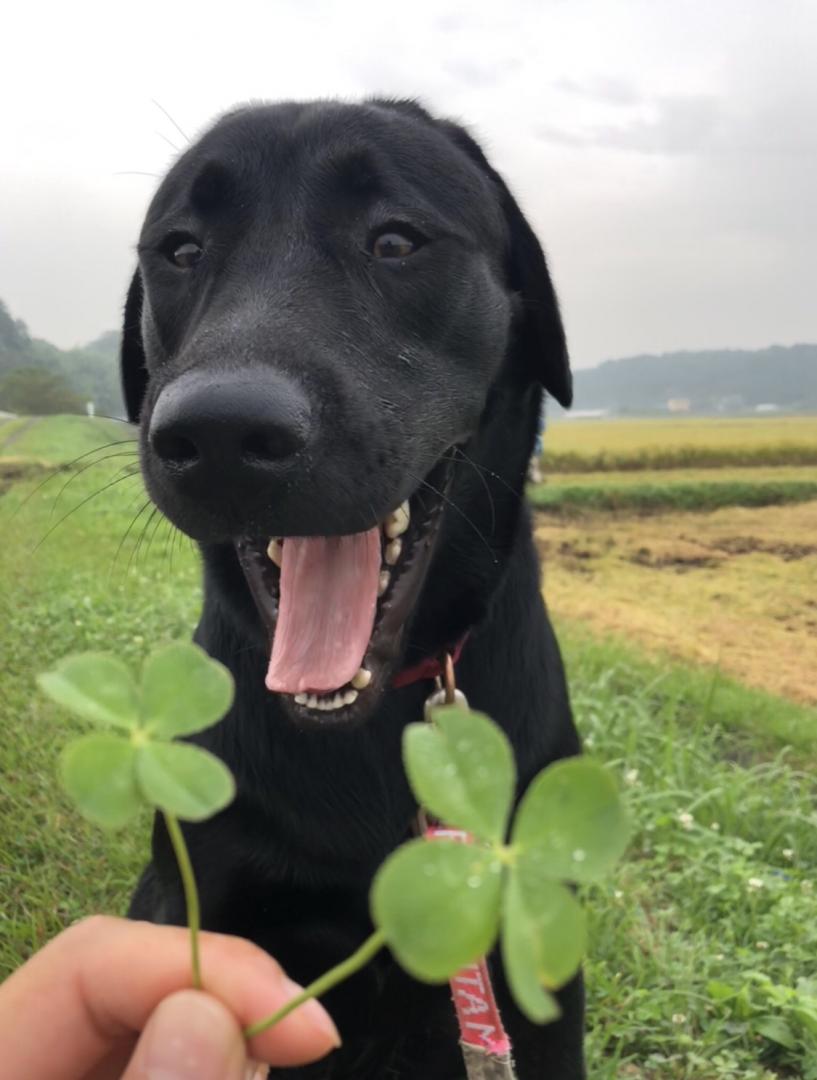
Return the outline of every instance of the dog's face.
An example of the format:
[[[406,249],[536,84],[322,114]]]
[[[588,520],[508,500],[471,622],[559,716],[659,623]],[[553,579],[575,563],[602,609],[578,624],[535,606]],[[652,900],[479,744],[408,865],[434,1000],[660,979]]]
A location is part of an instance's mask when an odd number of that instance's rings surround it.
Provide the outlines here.
[[[152,498],[171,521],[216,557],[238,560],[253,601],[257,628],[271,647],[267,687],[283,696],[289,713],[301,720],[363,718],[388,683],[430,563],[442,517],[450,512],[449,493],[456,450],[477,437],[487,399],[514,354],[520,386],[538,375],[564,403],[570,394],[563,335],[541,250],[501,181],[462,129],[433,120],[413,104],[372,103],[361,106],[319,103],[245,108],[224,118],[178,160],[152,200],[139,242],[139,268],[129,295],[123,349],[124,386],[131,418],[140,420],[143,473]]]

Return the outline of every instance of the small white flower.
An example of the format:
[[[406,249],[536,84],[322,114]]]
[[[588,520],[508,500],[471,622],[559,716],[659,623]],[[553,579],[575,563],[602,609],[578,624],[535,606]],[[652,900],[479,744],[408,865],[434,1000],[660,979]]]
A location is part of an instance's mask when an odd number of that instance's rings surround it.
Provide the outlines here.
[[[639,770],[635,768],[631,768],[625,772],[624,778],[625,782],[628,786],[633,786],[637,783],[639,775]]]
[[[813,883],[809,880],[803,880],[801,883],[801,889],[803,892],[810,893],[813,891]]]
[[[725,955],[722,953],[718,953],[714,955],[714,959],[717,961],[722,961],[725,959]]]
[[[790,861],[794,859],[794,850],[790,848],[783,848],[782,853],[784,858]]]
[[[624,894],[621,890],[615,890],[613,895],[616,900],[620,900],[623,898]]]
[[[750,877],[747,882],[748,890],[754,891],[758,891],[764,887],[764,882],[762,879],[755,877]]]
[[[682,812],[677,815],[677,819],[681,826],[687,831],[693,828],[694,818],[692,814],[688,812]]]
[[[591,749],[594,745],[594,739],[592,735],[588,735],[584,740],[584,746]]]
[[[687,1019],[686,1015],[682,1013],[673,1013],[672,1016],[672,1022],[677,1025],[684,1024]]]
[[[765,941],[759,941],[755,943],[757,949],[763,951],[768,950],[769,946],[769,943]]]
[[[710,829],[714,832],[719,832],[720,830],[720,824],[717,822],[712,822],[710,826]]]

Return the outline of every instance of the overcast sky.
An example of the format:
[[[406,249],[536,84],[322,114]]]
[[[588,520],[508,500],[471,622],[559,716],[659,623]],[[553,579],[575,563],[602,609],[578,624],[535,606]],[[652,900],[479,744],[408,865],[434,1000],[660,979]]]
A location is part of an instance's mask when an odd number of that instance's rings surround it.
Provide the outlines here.
[[[575,366],[638,352],[817,341],[817,0],[436,0],[344,0],[229,0],[49,3],[14,0],[4,13],[0,95],[0,296],[32,332],[66,348],[117,325],[141,218],[158,179],[185,138],[152,101],[157,101],[189,137],[234,103],[248,100],[384,94],[417,96],[433,109],[469,123],[511,184],[545,244],[563,307]]]

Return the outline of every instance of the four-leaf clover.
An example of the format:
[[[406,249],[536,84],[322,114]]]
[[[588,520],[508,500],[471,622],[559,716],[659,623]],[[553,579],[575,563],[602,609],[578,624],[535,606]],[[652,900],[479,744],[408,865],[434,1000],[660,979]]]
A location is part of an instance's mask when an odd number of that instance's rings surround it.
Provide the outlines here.
[[[519,806],[510,833],[510,843],[505,843],[516,783],[513,753],[504,732],[484,715],[454,706],[434,710],[434,724],[410,724],[404,735],[404,760],[412,788],[421,804],[447,825],[471,834],[473,844],[452,839],[416,839],[396,851],[380,868],[371,891],[373,917],[401,964],[413,975],[428,982],[442,982],[492,949],[500,932],[504,967],[518,1005],[531,1020],[542,1022],[559,1016],[558,1003],[548,991],[562,986],[578,971],[586,944],[585,915],[567,883],[588,883],[602,877],[624,850],[629,831],[613,778],[601,765],[577,757],[555,763],[534,778]]]

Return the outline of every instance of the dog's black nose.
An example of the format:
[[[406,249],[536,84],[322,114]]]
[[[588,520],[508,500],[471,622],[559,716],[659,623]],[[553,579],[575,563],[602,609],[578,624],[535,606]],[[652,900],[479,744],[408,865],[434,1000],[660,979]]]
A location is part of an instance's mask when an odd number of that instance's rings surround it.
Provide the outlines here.
[[[226,482],[238,488],[269,480],[282,471],[308,442],[310,407],[301,390],[291,379],[274,372],[245,372],[219,375],[188,371],[161,391],[152,414],[149,431],[149,446],[166,473],[174,480],[199,483]]]

